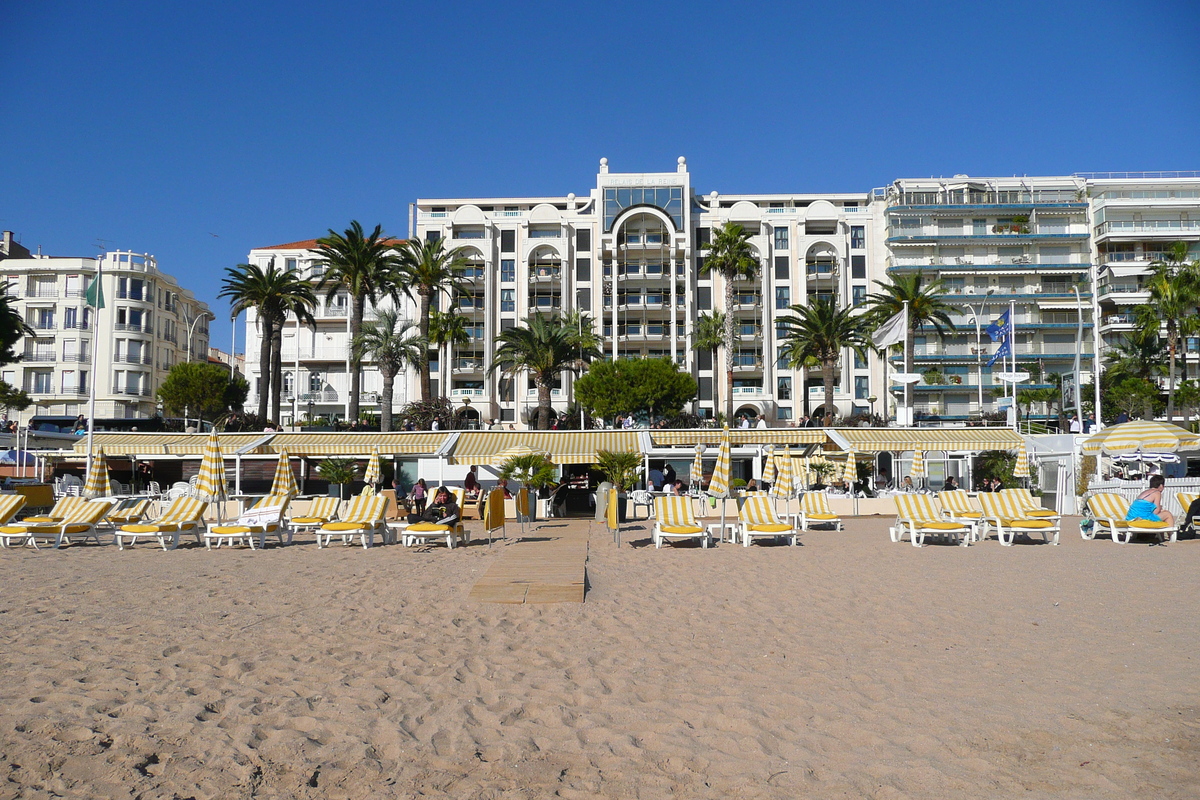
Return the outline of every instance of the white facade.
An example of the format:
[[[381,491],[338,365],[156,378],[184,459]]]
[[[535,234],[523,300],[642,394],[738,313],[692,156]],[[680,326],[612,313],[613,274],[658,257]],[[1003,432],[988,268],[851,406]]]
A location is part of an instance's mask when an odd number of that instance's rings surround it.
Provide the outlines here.
[[[915,414],[960,421],[995,412],[1004,389],[985,364],[994,348],[983,329],[1011,305],[1015,313],[1017,363],[1042,375],[1072,372],[1077,351],[1083,384],[1093,379],[1095,310],[1113,303],[1104,284],[1110,240],[1141,235],[1142,254],[1155,250],[1149,242],[1200,238],[1200,180],[1142,180],[1120,198],[1098,177],[902,179],[872,192],[825,194],[723,194],[697,191],[683,157],[672,172],[615,173],[603,158],[592,189],[560,196],[420,199],[410,209],[409,230],[415,239],[443,238],[470,257],[469,294],[453,300],[467,320],[471,343],[444,356],[430,351],[434,394],[468,402],[481,419],[524,425],[536,404],[536,390],[526,376],[516,381],[489,372],[496,334],[538,312],[584,311],[602,336],[606,357],[670,357],[698,379],[701,394],[691,410],[707,417],[726,408],[725,364],[693,344],[700,315],[725,310],[723,279],[702,272],[703,245],[714,227],[733,221],[746,228],[762,266],[757,278],[736,282],[732,309],[737,329],[733,393],[735,414],[762,414],[775,427],[821,411],[824,395],[819,370],[795,370],[779,360],[777,323],[789,305],[824,295],[857,306],[892,274],[921,272],[945,279],[956,330],[943,343],[930,331],[921,331],[912,372],[941,372],[944,383],[919,383],[914,391]],[[284,334],[285,417],[345,414],[347,386],[347,298],[321,299],[316,331],[289,325]],[[885,385],[883,359],[858,360],[847,350],[838,368],[835,402],[839,416],[885,412],[895,418],[899,385]],[[250,261],[266,266],[273,259],[312,273],[314,240],[252,250]],[[247,317],[246,369],[256,401],[259,335],[253,314]],[[1115,227],[1117,207],[1134,201],[1155,209],[1154,236],[1132,223],[1148,219],[1145,209]],[[367,364],[363,382],[363,410],[376,412],[381,377]],[[397,381],[396,407],[418,397],[416,371]],[[566,374],[552,396],[557,411],[570,403],[572,379]],[[412,319],[416,308],[406,300],[401,313]],[[1101,302],[1093,291],[1100,268]],[[1050,385],[1045,377],[1022,387]],[[1175,191],[1169,198],[1145,193]],[[895,358],[888,369],[903,369]]]
[[[7,283],[10,306],[16,309],[34,333],[15,346],[22,359],[3,368],[3,380],[29,394],[34,404],[21,415],[23,422],[35,415],[74,415],[87,412],[92,372],[92,347],[96,347],[97,418],[153,417],[158,411],[155,394],[173,364],[184,360],[207,360],[210,310],[168,275],[158,270],[154,256],[123,251],[105,253],[99,259],[40,256],[8,249],[17,256],[0,259],[0,279]],[[84,295],[101,266],[105,307],[97,311],[87,306]]]

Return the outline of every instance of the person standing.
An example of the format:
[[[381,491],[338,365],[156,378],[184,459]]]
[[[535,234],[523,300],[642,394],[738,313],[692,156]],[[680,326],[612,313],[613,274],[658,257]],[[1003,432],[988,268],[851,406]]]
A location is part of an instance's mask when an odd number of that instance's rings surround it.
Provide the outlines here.
[[[419,478],[413,488],[411,498],[415,513],[419,515],[423,513],[425,509],[427,500],[427,486],[424,478]]]
[[[664,481],[666,485],[670,486],[676,482],[677,476],[675,469],[670,462],[667,462],[663,470]]]
[[[1071,414],[1069,429],[1071,434],[1081,434],[1083,431],[1081,422],[1077,415]]]

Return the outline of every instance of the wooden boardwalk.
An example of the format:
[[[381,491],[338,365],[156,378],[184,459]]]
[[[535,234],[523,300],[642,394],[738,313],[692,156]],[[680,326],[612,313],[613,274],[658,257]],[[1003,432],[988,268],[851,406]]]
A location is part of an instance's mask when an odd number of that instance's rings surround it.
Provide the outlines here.
[[[479,579],[468,595],[469,599],[481,602],[518,604],[583,602],[585,594],[586,566],[588,554],[588,538],[585,531],[574,531],[544,523],[542,527],[530,531],[530,539],[510,545]]]

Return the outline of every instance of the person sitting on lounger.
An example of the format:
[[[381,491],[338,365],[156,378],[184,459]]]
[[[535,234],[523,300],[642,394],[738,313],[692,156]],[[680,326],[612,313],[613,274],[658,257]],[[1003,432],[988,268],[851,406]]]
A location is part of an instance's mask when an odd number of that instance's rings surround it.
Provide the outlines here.
[[[421,514],[410,514],[407,519],[410,524],[422,522],[451,525],[458,520],[461,515],[459,507],[452,493],[444,486],[439,486],[435,492],[432,501],[427,509]]]
[[[1150,477],[1149,488],[1143,492],[1131,503],[1126,517],[1126,521],[1145,520],[1153,522],[1166,522],[1169,528],[1174,526],[1174,517],[1162,508],[1161,497],[1165,479],[1161,474]]]

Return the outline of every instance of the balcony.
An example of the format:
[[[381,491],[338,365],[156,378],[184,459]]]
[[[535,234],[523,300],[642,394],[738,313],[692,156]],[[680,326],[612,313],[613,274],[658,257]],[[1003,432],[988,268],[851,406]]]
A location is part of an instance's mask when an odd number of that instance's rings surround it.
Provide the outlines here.
[[[61,392],[59,394],[63,395],[78,396],[84,396],[91,393],[87,384],[69,383],[63,385]]]
[[[90,321],[69,320],[64,322],[62,326],[64,330],[90,330]]]
[[[52,351],[48,352],[25,352],[22,356],[22,363],[50,363],[57,362],[58,358],[55,352]]]
[[[667,279],[671,277],[669,265],[657,264],[642,265],[638,264],[629,264],[618,268],[618,277],[622,280],[656,280]]]
[[[111,393],[115,395],[134,396],[150,396],[150,390],[147,388],[143,388],[127,386],[120,387],[114,387]]]
[[[35,331],[51,331],[56,329],[54,321],[52,320],[44,320],[28,321],[27,325]]]
[[[484,395],[485,389],[481,388],[456,388],[451,390],[450,395],[453,398],[470,398],[483,397]]]
[[[479,359],[471,359],[462,358],[455,359],[451,366],[454,373],[469,373],[480,372],[484,370],[484,362]]]
[[[337,403],[339,397],[337,391],[330,389],[325,389],[320,391],[301,393],[297,399],[300,402],[327,403]]]
[[[153,326],[149,324],[137,323],[121,323],[119,322],[114,324],[113,329],[117,331],[133,332],[151,334],[153,333]],[[167,338],[165,335],[163,338]]]
[[[1095,236],[1100,237],[1109,235],[1118,236],[1144,235],[1159,236],[1171,236],[1183,234],[1200,232],[1200,220],[1112,220],[1101,224],[1095,228]]]
[[[557,266],[538,266],[529,268],[529,279],[530,283],[546,283],[561,280],[561,267]]]
[[[121,354],[114,357],[113,362],[118,363],[140,365],[151,365],[153,361],[152,355],[149,353],[142,355]]]
[[[734,386],[732,391],[735,396],[739,396],[752,395],[761,396],[765,394],[764,386]]]
[[[817,280],[837,278],[838,273],[838,265],[833,263],[818,262],[806,263],[805,268],[805,273],[808,278]]]
[[[564,390],[559,388],[551,389],[551,398],[560,398],[565,396]],[[537,387],[532,389],[528,389],[526,395],[527,399],[537,399],[538,393]],[[482,390],[478,390],[478,391],[482,394]]]

